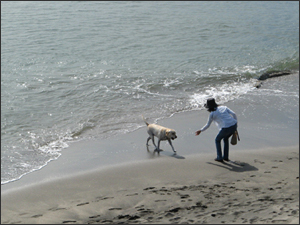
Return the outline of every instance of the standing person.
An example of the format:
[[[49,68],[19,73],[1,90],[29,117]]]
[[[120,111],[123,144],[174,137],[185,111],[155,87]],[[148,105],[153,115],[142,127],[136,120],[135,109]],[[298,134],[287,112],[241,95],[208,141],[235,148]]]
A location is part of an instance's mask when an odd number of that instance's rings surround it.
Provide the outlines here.
[[[229,138],[237,129],[237,118],[236,114],[232,110],[225,106],[221,106],[217,105],[214,98],[211,98],[207,99],[207,103],[204,105],[210,113],[208,120],[206,125],[204,126],[199,130],[195,132],[196,136],[197,136],[202,132],[209,128],[213,120],[219,128],[219,132],[215,139],[216,148],[217,152],[217,158],[214,160],[219,162],[228,161],[229,161]],[[221,146],[221,142],[222,138],[224,142],[224,148],[223,157],[222,155]]]

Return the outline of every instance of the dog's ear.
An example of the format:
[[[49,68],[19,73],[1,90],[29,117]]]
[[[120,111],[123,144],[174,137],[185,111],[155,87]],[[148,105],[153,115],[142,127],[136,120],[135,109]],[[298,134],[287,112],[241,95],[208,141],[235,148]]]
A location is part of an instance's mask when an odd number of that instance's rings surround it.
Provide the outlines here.
[[[169,137],[170,131],[171,130],[166,130],[166,136]]]

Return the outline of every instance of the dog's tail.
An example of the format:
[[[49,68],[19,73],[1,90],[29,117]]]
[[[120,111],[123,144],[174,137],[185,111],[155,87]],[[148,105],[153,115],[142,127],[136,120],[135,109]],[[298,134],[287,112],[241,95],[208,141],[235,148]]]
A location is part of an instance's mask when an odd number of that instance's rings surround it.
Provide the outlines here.
[[[142,116],[142,117],[147,126],[150,124],[145,120],[145,119],[143,115]]]

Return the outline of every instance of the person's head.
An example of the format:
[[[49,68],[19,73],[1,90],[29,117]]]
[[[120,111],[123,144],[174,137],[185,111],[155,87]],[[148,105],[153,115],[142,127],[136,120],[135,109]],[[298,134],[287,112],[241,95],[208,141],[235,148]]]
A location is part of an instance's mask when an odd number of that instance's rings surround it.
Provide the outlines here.
[[[208,102],[204,105],[205,109],[206,107],[208,111],[211,112],[216,110],[218,106],[218,103],[217,105],[214,98],[208,98],[207,101]]]

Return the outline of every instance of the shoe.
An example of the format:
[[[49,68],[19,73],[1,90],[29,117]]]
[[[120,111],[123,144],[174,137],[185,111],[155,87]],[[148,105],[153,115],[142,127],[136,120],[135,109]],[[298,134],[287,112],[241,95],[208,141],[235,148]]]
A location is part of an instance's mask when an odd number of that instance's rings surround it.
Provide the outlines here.
[[[228,162],[229,161],[231,160],[229,159],[223,159],[223,160]]]
[[[220,160],[216,158],[215,157],[215,161],[219,162],[223,162],[222,158],[221,160]]]

